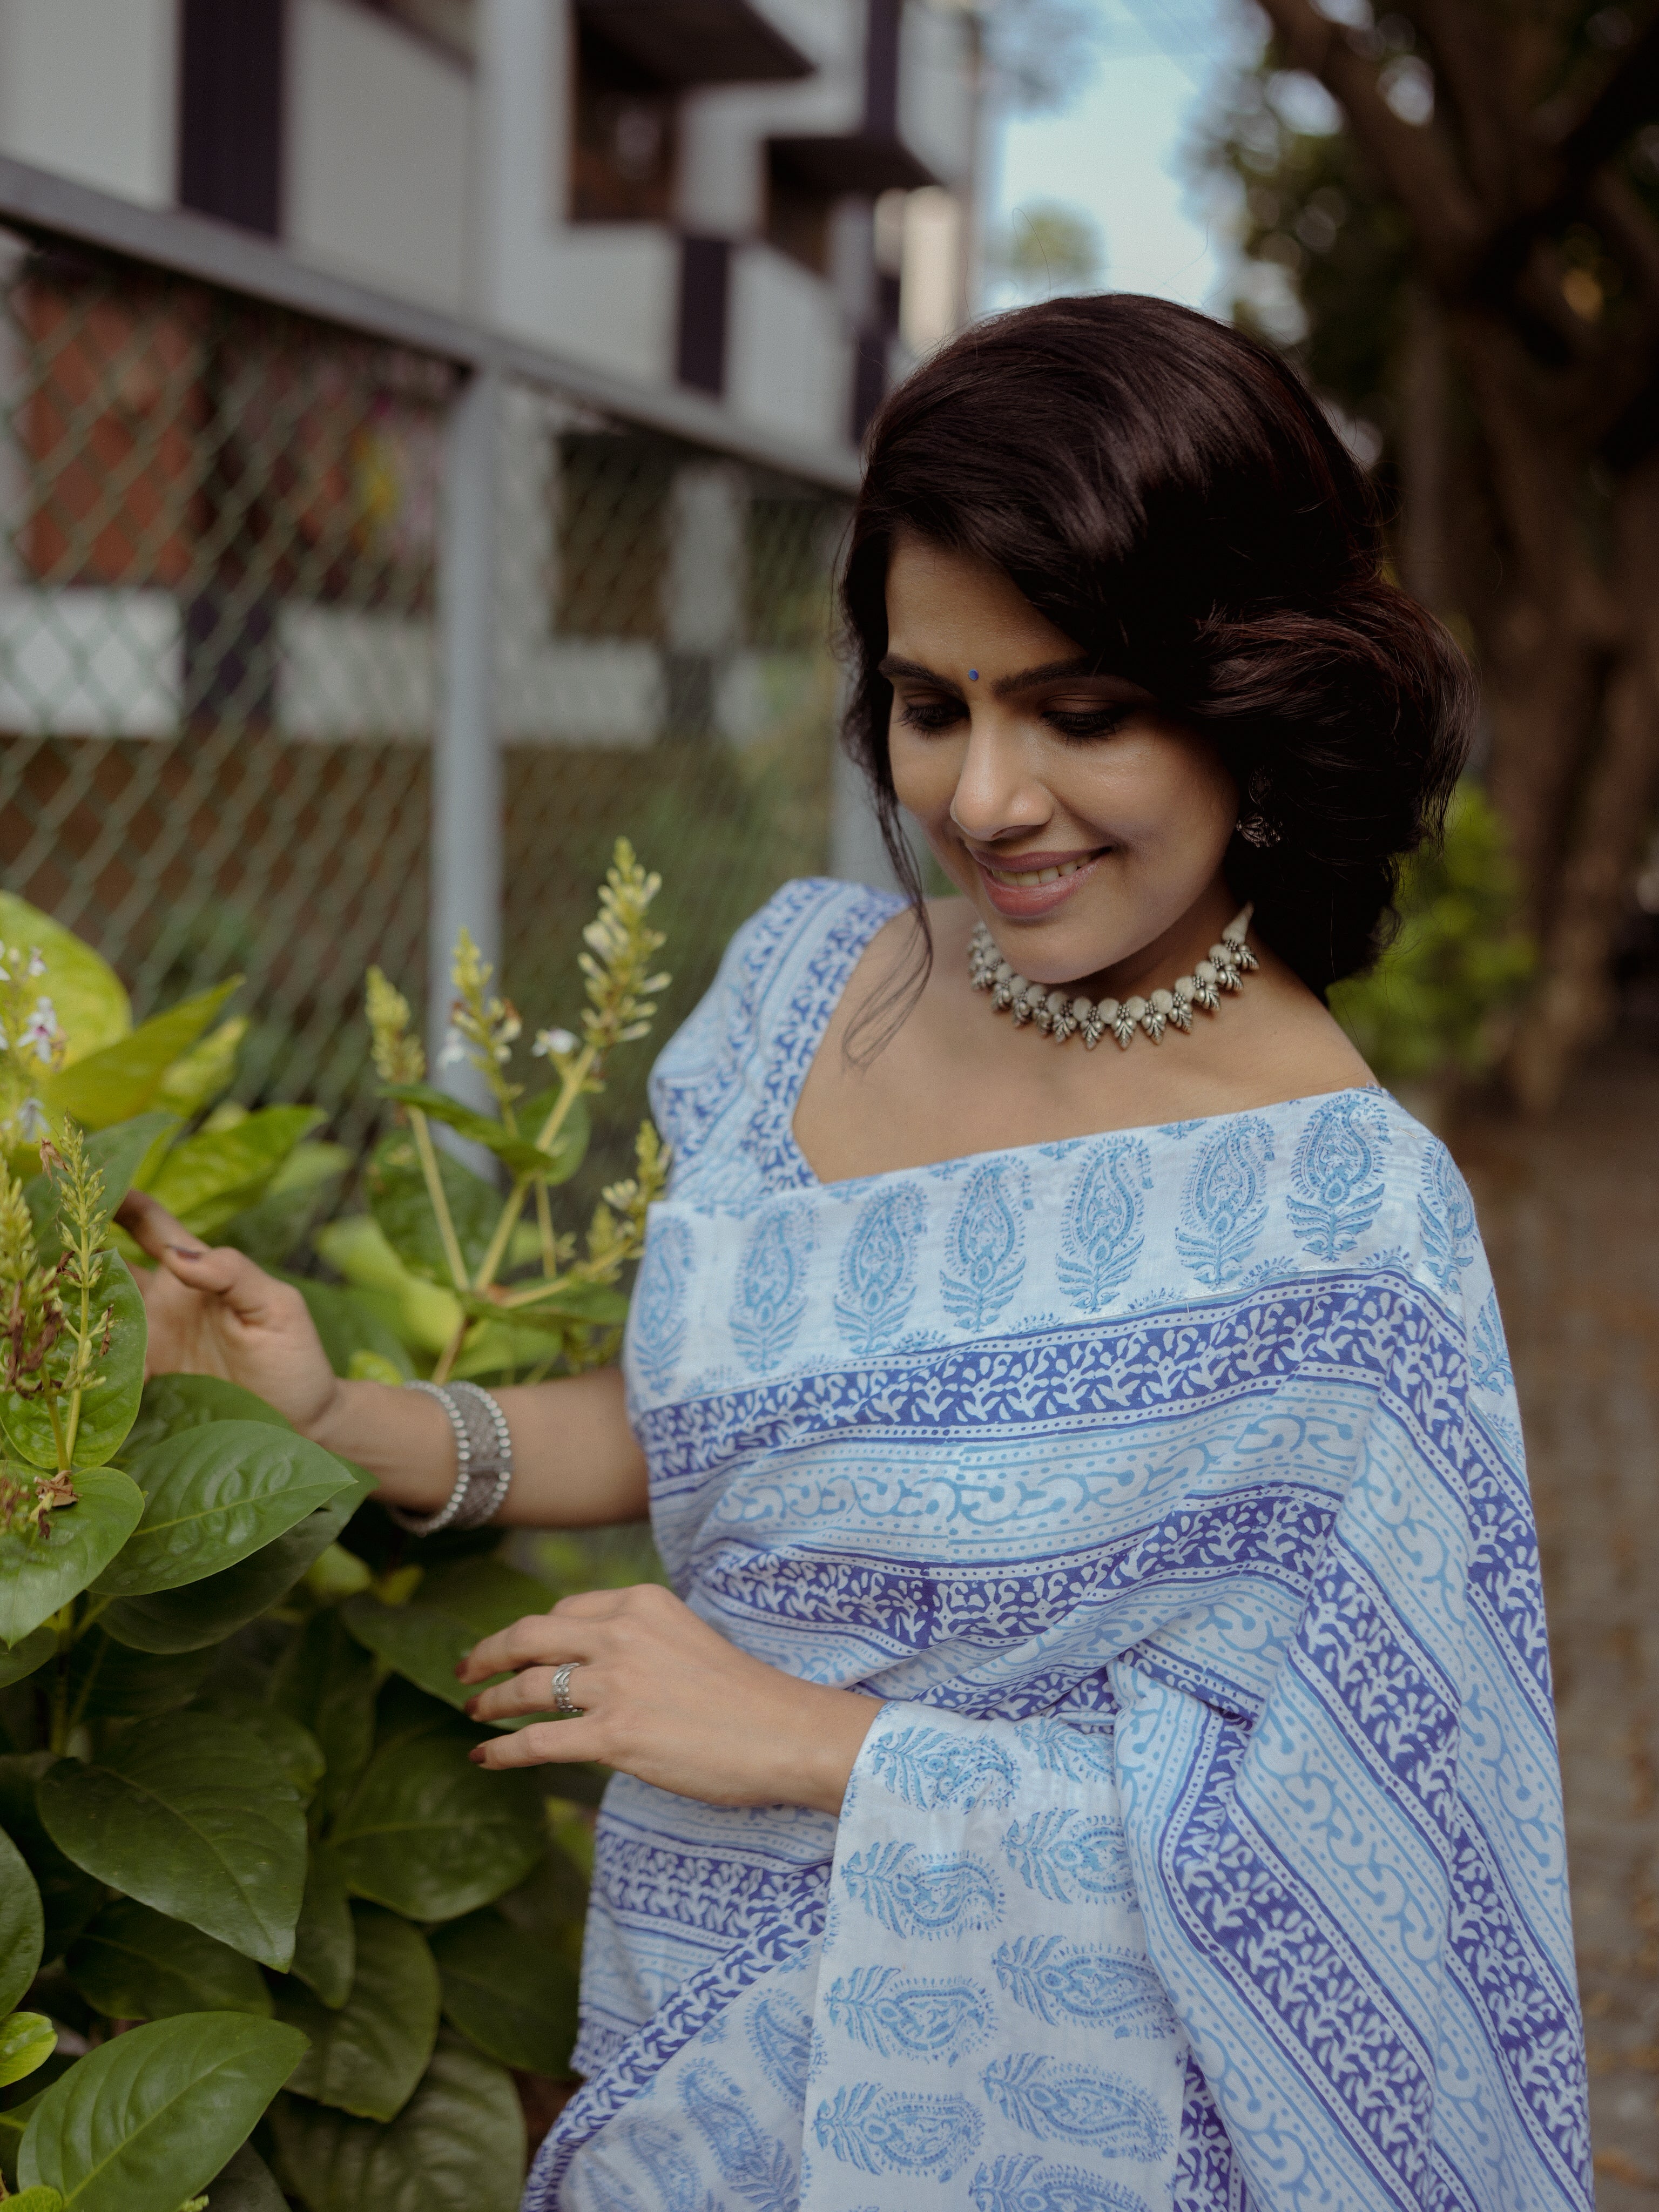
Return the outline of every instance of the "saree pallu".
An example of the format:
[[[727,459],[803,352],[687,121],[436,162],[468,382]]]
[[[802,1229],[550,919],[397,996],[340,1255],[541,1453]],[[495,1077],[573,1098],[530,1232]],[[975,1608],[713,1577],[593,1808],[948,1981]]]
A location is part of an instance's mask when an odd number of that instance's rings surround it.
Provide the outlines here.
[[[837,1820],[798,1808],[717,1809],[618,1777],[600,1814],[575,2094],[532,2171],[528,2212],[1374,2212],[1382,2207],[1588,2212],[1593,2193],[1544,1618],[1510,1370],[1469,1197],[1446,1151],[1382,1092],[1360,1089],[1202,1121],[987,1154],[830,1187],[818,1184],[790,1133],[799,1085],[853,966],[894,902],[846,884],[790,884],[736,939],[713,992],[658,1063],[653,1102],[677,1162],[668,1198],[654,1209],[626,1349],[631,1416],[649,1461],[656,1541],[681,1595],[732,1642],[786,1671],[883,1699]]]

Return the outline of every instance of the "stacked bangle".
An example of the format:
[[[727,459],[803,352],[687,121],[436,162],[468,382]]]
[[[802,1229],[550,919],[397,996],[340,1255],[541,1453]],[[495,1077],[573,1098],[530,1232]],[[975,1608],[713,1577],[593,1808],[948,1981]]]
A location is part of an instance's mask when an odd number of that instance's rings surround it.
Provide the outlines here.
[[[447,1501],[432,1516],[412,1516],[389,1504],[386,1509],[398,1525],[417,1535],[429,1535],[445,1528],[464,1530],[483,1526],[495,1516],[506,1499],[513,1475],[512,1443],[506,1418],[495,1397],[479,1386],[462,1381],[442,1387],[422,1380],[405,1385],[434,1397],[443,1407],[455,1437],[458,1474]]]

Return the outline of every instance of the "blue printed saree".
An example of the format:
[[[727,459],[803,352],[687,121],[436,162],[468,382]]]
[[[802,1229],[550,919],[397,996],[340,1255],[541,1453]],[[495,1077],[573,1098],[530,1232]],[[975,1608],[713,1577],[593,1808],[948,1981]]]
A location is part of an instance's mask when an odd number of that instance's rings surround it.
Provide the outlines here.
[[[1214,1119],[983,1155],[825,1188],[790,1133],[800,1081],[859,955],[894,902],[856,886],[793,884],[738,935],[713,991],[658,1064],[653,1102],[676,1159],[669,1198],[654,1210],[626,1352],[632,1418],[650,1462],[655,1538],[678,1590],[732,1642],[783,1669],[884,1698],[838,1820],[799,1808],[714,1809],[618,1777],[600,1815],[577,2066],[586,2076],[532,2172],[529,2212],[1310,2212],[1589,2210],[1592,2192],[1546,1638],[1511,1375],[1469,1197],[1444,1149],[1382,1093],[1358,1089]]]

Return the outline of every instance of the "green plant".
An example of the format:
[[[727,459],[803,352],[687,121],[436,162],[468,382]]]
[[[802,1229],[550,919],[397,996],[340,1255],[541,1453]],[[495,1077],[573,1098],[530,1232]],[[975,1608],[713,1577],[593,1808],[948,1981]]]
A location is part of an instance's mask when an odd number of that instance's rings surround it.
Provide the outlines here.
[[[248,2212],[292,2199],[317,2212],[513,2212],[522,2181],[525,2128],[509,2069],[563,2075],[573,2041],[593,1769],[558,1769],[556,1800],[536,1774],[481,1772],[453,1665],[474,1641],[595,1577],[579,1542],[544,1547],[545,1580],[509,1564],[491,1532],[430,1539],[415,1557],[368,1499],[370,1479],[299,1435],[264,1401],[216,1377],[144,1375],[144,1308],[111,1216],[131,1184],[160,1195],[196,1233],[291,1252],[343,1165],[304,1108],[208,1109],[233,1069],[215,991],[134,1029],[118,982],[86,949],[14,901],[0,910],[0,2179],[31,2212]],[[455,1047],[483,1072],[494,1112],[469,1110],[428,1085],[405,1001],[378,975],[368,994],[376,1060],[397,1122],[368,1166],[369,1212],[322,1242],[343,1255],[369,1239],[397,1291],[306,1284],[338,1371],[551,1373],[608,1356],[627,1307],[621,1286],[663,1166],[653,1130],[640,1132],[635,1178],[607,1192],[580,1243],[555,1221],[552,1194],[575,1169],[609,1054],[649,1026],[657,937],[646,917],[657,885],[620,846],[589,939],[580,1035],[547,1030],[536,1041],[556,1079],[535,1099],[512,1076],[520,1024],[465,940],[456,954]],[[441,1149],[441,1121],[501,1162],[505,1193]],[[398,1299],[422,1291],[423,1345]]]
[[[1502,824],[1480,786],[1466,781],[1453,797],[1443,843],[1413,858],[1404,871],[1397,902],[1401,919],[1398,935],[1373,969],[1331,990],[1330,1005],[1380,1079],[1419,1081],[1480,1075],[1501,1055],[1507,1040],[1507,1024],[1534,971],[1535,948],[1517,920],[1521,892]]]

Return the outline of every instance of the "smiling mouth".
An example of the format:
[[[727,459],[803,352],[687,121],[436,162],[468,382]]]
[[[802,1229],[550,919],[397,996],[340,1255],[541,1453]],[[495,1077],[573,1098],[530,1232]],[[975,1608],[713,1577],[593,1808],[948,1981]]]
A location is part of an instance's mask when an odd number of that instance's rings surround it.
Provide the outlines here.
[[[1026,889],[1048,884],[1069,878],[1102,856],[1110,847],[1103,847],[1094,851],[1025,869],[999,867],[975,854],[977,864],[992,881],[1008,888]]]

